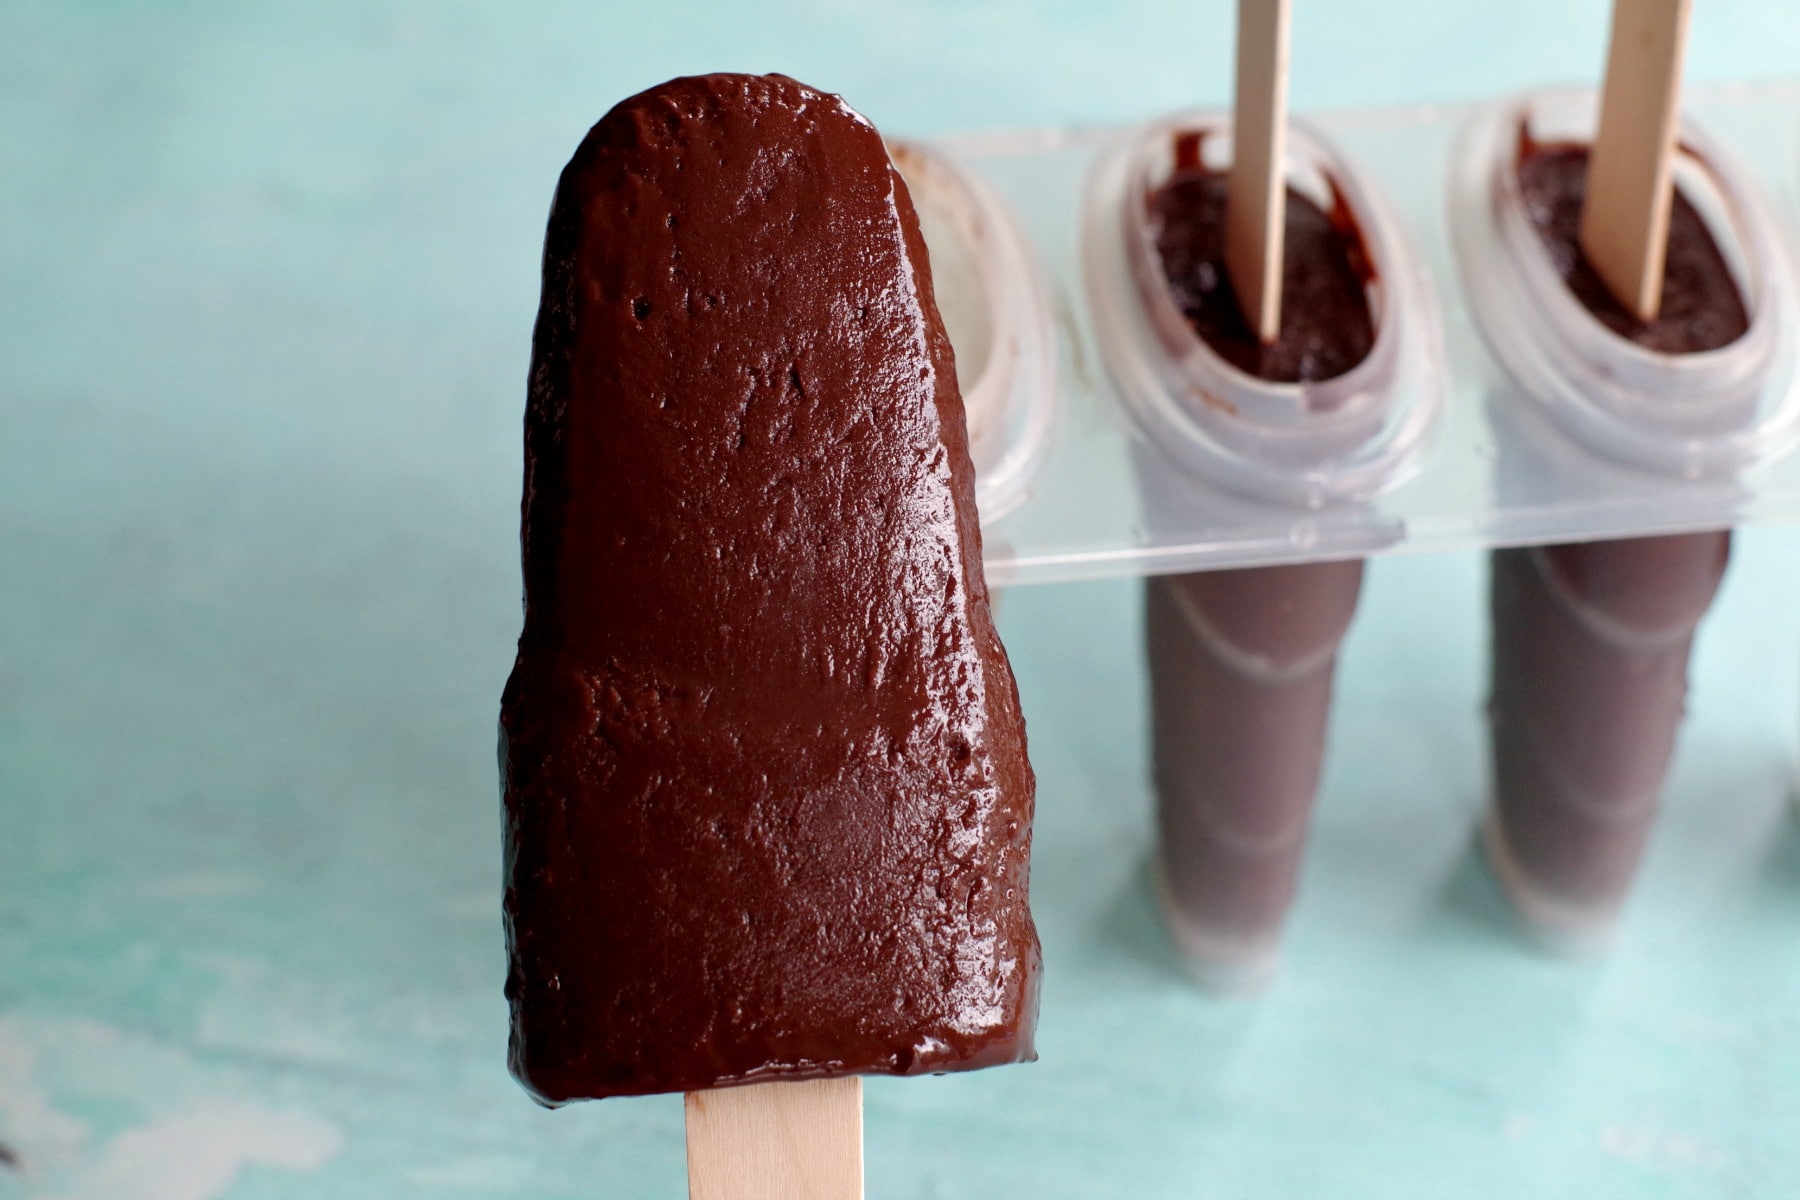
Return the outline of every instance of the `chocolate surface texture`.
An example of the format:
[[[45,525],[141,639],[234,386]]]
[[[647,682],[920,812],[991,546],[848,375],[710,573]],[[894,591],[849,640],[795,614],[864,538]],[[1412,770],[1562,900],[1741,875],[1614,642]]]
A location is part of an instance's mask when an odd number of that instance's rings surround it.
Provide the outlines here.
[[[527,406],[523,534],[525,622],[501,714],[513,1072],[544,1102],[853,1073],[921,1074],[1030,1059],[1040,955],[1026,900],[1033,786],[1014,681],[990,617],[961,402],[914,210],[875,129],[836,98],[782,77],[721,76],[676,80],[623,102],[590,131],[561,177],[549,223]]]
[[[1158,796],[1159,870],[1178,939],[1192,957],[1251,968],[1272,954],[1294,894],[1323,761],[1337,651],[1354,615],[1364,568],[1360,559],[1337,562],[1229,570],[1154,578],[1146,582],[1145,632],[1151,670],[1154,778]]]
[[[1540,146],[1527,143],[1517,165],[1519,187],[1529,216],[1555,268],[1577,300],[1612,332],[1645,348],[1664,354],[1694,353],[1720,348],[1739,338],[1749,327],[1743,299],[1726,261],[1699,212],[1678,187],[1675,191],[1670,214],[1670,232],[1659,312],[1655,321],[1643,322],[1617,301],[1579,247],[1579,231],[1589,152],[1585,146],[1552,143]]]
[[[1227,174],[1202,165],[1199,135],[1189,134],[1176,139],[1174,173],[1148,199],[1150,223],[1173,299],[1202,339],[1239,370],[1271,382],[1319,382],[1344,373],[1365,359],[1373,345],[1375,328],[1366,290],[1372,270],[1359,232],[1345,205],[1337,201],[1328,212],[1295,188],[1287,189],[1280,331],[1274,343],[1263,345],[1245,319],[1223,262]]]

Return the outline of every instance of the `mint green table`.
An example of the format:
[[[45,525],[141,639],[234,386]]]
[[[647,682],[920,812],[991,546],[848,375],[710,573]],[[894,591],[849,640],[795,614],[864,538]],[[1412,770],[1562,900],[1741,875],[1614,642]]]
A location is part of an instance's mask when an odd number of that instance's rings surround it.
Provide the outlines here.
[[[0,1199],[671,1197],[684,1195],[678,1099],[536,1110],[505,1075],[493,721],[517,623],[516,526],[520,411],[543,216],[557,169],[587,124],[624,93],[686,70],[780,69],[840,90],[892,132],[1137,118],[1226,95],[1230,13],[1224,4],[830,4],[606,6],[94,4],[12,1],[0,7],[0,1137]],[[872,1197],[1787,1197],[1800,1194],[1800,832],[1788,808],[1800,696],[1800,536],[1751,530],[1699,647],[1692,718],[1639,895],[1610,958],[1569,964],[1524,944],[1469,846],[1482,791],[1482,565],[1472,557],[1377,562],[1347,651],[1325,793],[1283,975],[1260,1001],[1209,1000],[1182,981],[1152,918],[1143,877],[1149,810],[1135,584],[1120,582],[1009,593],[1003,611],[1042,782],[1034,893],[1048,965],[1038,1065],[943,1079],[870,1083],[867,1169]],[[1303,3],[1295,14],[1295,107],[1467,98],[1597,72],[1605,13],[1600,1]],[[1726,79],[1793,71],[1800,14],[1783,0],[1699,5],[1691,75]]]

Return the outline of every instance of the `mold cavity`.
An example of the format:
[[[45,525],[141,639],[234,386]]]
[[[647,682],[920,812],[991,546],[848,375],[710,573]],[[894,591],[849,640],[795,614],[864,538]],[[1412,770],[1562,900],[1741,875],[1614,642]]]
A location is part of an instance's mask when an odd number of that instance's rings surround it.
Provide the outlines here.
[[[649,300],[645,297],[640,296],[632,302],[632,310],[635,320],[642,321],[651,316],[652,306]]]
[[[1280,335],[1273,344],[1263,345],[1244,317],[1224,264],[1225,211],[1229,176],[1228,139],[1202,131],[1182,131],[1173,137],[1164,174],[1153,178],[1143,200],[1145,221],[1167,294],[1194,334],[1238,370],[1272,383],[1317,383],[1343,375],[1367,358],[1375,343],[1380,285],[1360,228],[1335,182],[1315,164],[1290,164],[1287,186]]]
[[[974,391],[992,355],[994,334],[986,285],[980,274],[976,246],[982,235],[978,216],[959,183],[915,149],[899,144],[889,146],[894,164],[903,176],[917,212],[930,263],[938,308],[955,353],[958,383],[966,402]],[[859,320],[866,320],[867,305],[858,307]],[[972,426],[977,414],[969,413]]]
[[[1583,136],[1521,122],[1511,181],[1515,199],[1535,233],[1553,272],[1580,306],[1611,333],[1655,353],[1674,355],[1719,350],[1743,336],[1749,328],[1748,267],[1727,206],[1706,163],[1685,145],[1677,157],[1663,289],[1657,318],[1645,323],[1614,297],[1580,249],[1579,234],[1590,148]]]

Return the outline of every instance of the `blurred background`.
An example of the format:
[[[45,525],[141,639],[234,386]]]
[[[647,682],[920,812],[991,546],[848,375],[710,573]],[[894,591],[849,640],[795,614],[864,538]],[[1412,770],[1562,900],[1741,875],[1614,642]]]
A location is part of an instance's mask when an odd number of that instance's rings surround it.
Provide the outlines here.
[[[1229,96],[1233,8],[1226,3],[815,3],[608,5],[67,3],[5,0],[0,23],[0,1198],[667,1197],[684,1194],[680,1102],[675,1096],[540,1112],[506,1076],[494,719],[518,624],[519,429],[544,217],[557,172],[587,127],[621,97],[678,73],[776,69],[843,94],[890,134],[1135,121]],[[868,1191],[873,1197],[1223,1197],[1786,1196],[1800,1191],[1800,837],[1788,808],[1800,693],[1800,541],[1791,530],[1749,530],[1699,645],[1692,709],[1660,831],[1618,946],[1597,962],[1549,958],[1523,942],[1468,843],[1483,796],[1484,565],[1476,555],[1376,561],[1341,668],[1332,754],[1283,974],[1258,1000],[1213,1000],[1183,980],[1153,920],[1142,873],[1150,819],[1137,583],[1015,590],[1002,608],[1042,782],[1034,891],[1048,965],[1038,1065],[935,1080],[873,1081],[868,1089]],[[1452,103],[1599,75],[1608,9],[1598,0],[1296,2],[1293,109]],[[1800,11],[1785,0],[1700,0],[1693,19],[1692,86],[1795,76]]]

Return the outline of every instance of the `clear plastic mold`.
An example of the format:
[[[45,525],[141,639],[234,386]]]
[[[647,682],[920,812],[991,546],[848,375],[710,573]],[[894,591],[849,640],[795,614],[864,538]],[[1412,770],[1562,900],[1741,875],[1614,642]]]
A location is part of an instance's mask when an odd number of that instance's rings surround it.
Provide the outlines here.
[[[963,135],[928,147],[961,181],[963,213],[1005,213],[994,255],[973,247],[991,311],[1042,333],[1041,359],[1012,375],[1001,446],[977,452],[990,581],[1026,583],[1680,532],[1800,518],[1795,374],[1796,294],[1790,225],[1800,220],[1792,158],[1800,137],[1800,84],[1690,89],[1680,183],[1726,241],[1756,325],[1744,340],[1671,371],[1653,355],[1601,342],[1587,313],[1559,311],[1507,207],[1503,172],[1522,112],[1543,135],[1581,138],[1591,125],[1592,93],[1546,93],[1491,105],[1317,114],[1297,125],[1291,162],[1298,187],[1337,182],[1373,249],[1386,256],[1377,332],[1394,347],[1338,381],[1349,392],[1328,420],[1300,410],[1294,394],[1230,372],[1155,304],[1129,233],[1127,199],[1155,179],[1172,126],[1204,115],[1121,130],[1042,130]],[[940,281],[953,277],[954,238],[933,263]],[[1191,403],[1201,393],[1228,404]]]

